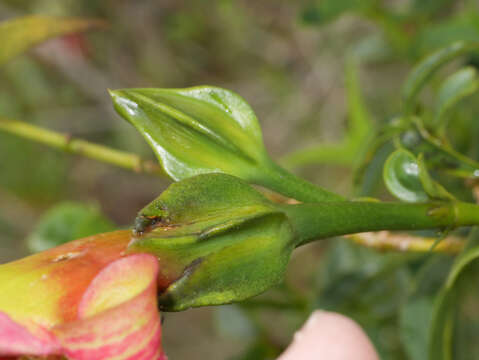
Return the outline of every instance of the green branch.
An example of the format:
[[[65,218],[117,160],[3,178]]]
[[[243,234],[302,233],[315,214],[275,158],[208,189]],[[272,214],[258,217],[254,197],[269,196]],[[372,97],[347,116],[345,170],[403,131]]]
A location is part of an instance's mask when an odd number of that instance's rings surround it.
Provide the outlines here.
[[[71,153],[81,155],[89,158],[116,166],[139,173],[143,173],[155,175],[164,175],[164,172],[160,166],[153,161],[145,160],[137,155],[96,144],[80,139],[74,138],[67,134],[62,134],[33,125],[19,121],[0,118],[0,130],[14,135],[47,145],[51,147]]]
[[[418,230],[439,228],[450,229],[462,226],[468,226],[479,225],[479,205],[460,202],[408,203],[344,202],[315,203],[292,205],[278,205],[287,214],[296,232],[298,246],[305,244],[318,239],[363,232],[386,230]]]
[[[302,201],[312,201],[316,202],[329,201],[338,201],[345,200],[342,196],[324,189],[313,184],[291,173],[275,163],[274,161],[270,160],[263,165],[260,171],[257,171],[257,178],[251,180],[251,183],[263,186],[286,196]]]

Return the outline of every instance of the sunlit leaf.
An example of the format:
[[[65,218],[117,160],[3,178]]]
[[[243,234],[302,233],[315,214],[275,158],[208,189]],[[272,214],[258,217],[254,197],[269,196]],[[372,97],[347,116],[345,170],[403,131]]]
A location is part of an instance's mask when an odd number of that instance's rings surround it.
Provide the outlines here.
[[[26,16],[5,21],[0,24],[0,42],[2,45],[0,52],[0,66],[4,63],[33,46],[53,37],[66,34],[83,31],[96,27],[102,26],[104,22],[99,20],[78,18],[48,17],[50,16]]]

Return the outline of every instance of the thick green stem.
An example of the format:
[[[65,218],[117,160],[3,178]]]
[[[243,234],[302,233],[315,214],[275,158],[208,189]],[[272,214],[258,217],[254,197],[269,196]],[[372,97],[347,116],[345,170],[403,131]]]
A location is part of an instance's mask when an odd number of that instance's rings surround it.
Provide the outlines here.
[[[297,233],[298,238],[297,242],[298,246],[318,239],[361,232],[385,230],[415,230],[441,228],[454,228],[460,226],[479,225],[479,206],[461,202],[442,202],[415,204],[402,203],[356,202],[344,201],[342,202],[331,202],[290,205],[278,205],[288,216]]]
[[[60,150],[84,156],[130,170],[135,172],[152,174],[157,175],[164,175],[162,168],[155,163],[147,160],[143,160],[137,155],[88,142],[84,140],[73,138],[67,134],[62,134],[33,125],[19,121],[11,120],[0,118],[0,131],[4,131],[17,136],[41,143]]]
[[[254,183],[271,189],[281,194],[295,199],[304,202],[340,201],[344,199],[339,195],[328,191],[296,176],[281,167],[272,161],[268,161],[266,166],[264,166],[257,172],[263,175],[263,176],[253,180]]]

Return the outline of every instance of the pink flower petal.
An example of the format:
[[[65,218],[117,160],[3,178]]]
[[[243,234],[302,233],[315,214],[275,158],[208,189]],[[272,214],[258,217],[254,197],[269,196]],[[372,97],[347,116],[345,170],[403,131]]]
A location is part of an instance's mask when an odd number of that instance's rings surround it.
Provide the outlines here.
[[[158,262],[154,256],[146,254],[136,254],[117,260],[101,271],[92,282],[81,301],[79,308],[79,320],[55,327],[54,331],[66,354],[71,359],[83,359],[94,360],[114,358],[119,359],[159,359],[160,353],[161,338],[160,319],[156,302]]]
[[[12,320],[7,314],[0,312],[0,354],[6,355],[29,354],[46,355],[58,352],[59,347],[53,335],[48,331],[37,326],[32,332],[30,330]]]
[[[161,276],[158,280],[159,266],[157,258],[149,254],[125,254],[129,236],[126,232],[116,232],[75,241],[55,249],[14,262],[0,266],[0,359],[23,355],[46,356],[50,359],[66,356],[71,360],[128,359],[166,359],[161,348],[161,324],[156,302],[158,283],[163,287],[169,279]]]

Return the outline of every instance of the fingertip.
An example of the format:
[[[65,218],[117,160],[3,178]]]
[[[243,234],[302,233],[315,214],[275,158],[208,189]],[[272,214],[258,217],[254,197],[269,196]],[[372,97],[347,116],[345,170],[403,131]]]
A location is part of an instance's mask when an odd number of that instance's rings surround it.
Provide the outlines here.
[[[292,343],[282,355],[277,360],[311,360],[315,359],[330,360],[347,360],[351,359],[360,360],[378,360],[379,358],[372,344],[367,336],[358,324],[351,319],[343,315],[336,313],[318,310],[311,315],[305,324],[295,335]]]

